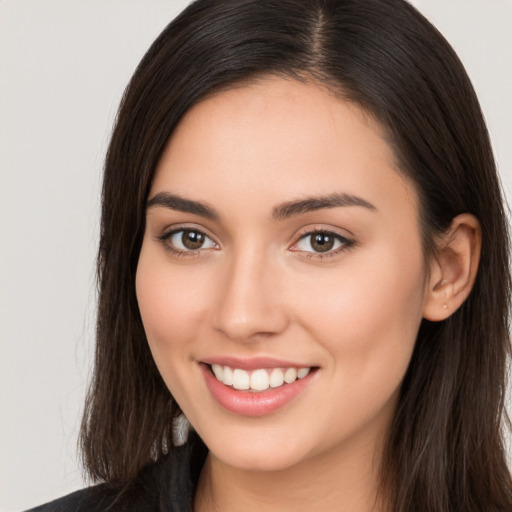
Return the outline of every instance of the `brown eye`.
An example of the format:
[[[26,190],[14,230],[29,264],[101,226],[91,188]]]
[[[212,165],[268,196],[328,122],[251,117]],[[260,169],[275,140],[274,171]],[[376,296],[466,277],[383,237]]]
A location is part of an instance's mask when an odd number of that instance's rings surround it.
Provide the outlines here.
[[[317,252],[326,252],[330,250],[334,247],[335,240],[333,236],[327,233],[317,233],[311,236],[311,247]]]
[[[169,250],[180,253],[193,253],[200,250],[207,249],[213,249],[218,248],[217,244],[208,236],[204,233],[198,230],[192,229],[178,229],[162,236],[160,239]]]
[[[201,233],[197,231],[187,230],[183,230],[181,239],[183,246],[190,250],[196,250],[201,248],[205,240],[205,236]]]
[[[292,250],[308,253],[312,256],[316,255],[320,258],[323,254],[327,255],[334,255],[346,248],[353,246],[355,242],[340,235],[334,232],[326,231],[313,231],[302,236],[294,246]]]

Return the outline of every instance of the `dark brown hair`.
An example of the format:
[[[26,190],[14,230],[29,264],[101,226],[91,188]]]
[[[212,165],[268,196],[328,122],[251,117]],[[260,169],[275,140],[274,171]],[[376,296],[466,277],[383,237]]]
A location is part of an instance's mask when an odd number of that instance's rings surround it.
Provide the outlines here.
[[[157,371],[146,341],[135,294],[135,274],[145,226],[145,205],[153,174],[166,143],[187,109],[211,93],[268,74],[323,83],[342,97],[360,106],[384,126],[402,171],[415,186],[419,195],[425,254],[435,255],[435,236],[445,232],[456,215],[465,211],[476,216],[481,223],[483,242],[479,272],[468,300],[446,321],[435,323],[423,320],[404,382],[382,465],[382,485],[390,496],[391,509],[397,512],[499,511],[512,510],[512,485],[502,439],[506,366],[509,349],[508,324],[510,285],[507,230],[501,193],[486,127],[475,93],[460,61],[440,33],[404,0],[197,0],[168,25],[144,56],[123,96],[105,164],[100,245],[98,259],[99,301],[95,371],[85,408],[81,434],[82,456],[91,478],[121,485],[131,480],[144,465],[173,452],[171,421],[180,411]]]

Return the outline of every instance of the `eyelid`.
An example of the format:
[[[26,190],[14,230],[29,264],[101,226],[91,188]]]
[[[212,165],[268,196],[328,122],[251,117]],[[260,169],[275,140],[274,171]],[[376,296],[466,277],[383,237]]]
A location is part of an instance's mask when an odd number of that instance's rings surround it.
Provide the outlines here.
[[[294,235],[295,240],[294,244],[300,239],[308,235],[318,233],[323,233],[332,234],[345,240],[349,241],[354,242],[354,234],[349,231],[345,229],[337,228],[333,226],[329,226],[314,224],[316,225],[310,225],[300,228]]]
[[[289,248],[292,252],[303,253],[303,255],[309,259],[319,259],[335,256],[355,246],[356,242],[351,233],[348,237],[341,229],[330,226],[313,225],[304,227],[297,231],[294,236],[294,242]],[[188,223],[167,226],[161,235],[157,235],[155,239],[164,245],[165,249],[178,256],[198,256],[203,252],[213,249],[217,250],[220,249],[220,244],[213,235],[210,234],[208,229],[203,227]],[[213,242],[216,247],[212,247],[184,250],[178,248],[169,243],[169,239],[175,234],[185,230],[194,231],[200,233]],[[340,247],[323,252],[307,251],[292,248],[304,239],[317,233],[332,235],[342,243]],[[346,232],[349,230],[342,230]]]
[[[293,252],[301,253],[309,259],[321,259],[335,256],[352,248],[357,244],[351,232],[349,237],[338,228],[315,225],[316,226],[307,226],[302,228],[296,233],[295,240],[289,249]],[[335,249],[324,252],[306,251],[297,249],[293,249],[300,241],[309,236],[316,234],[317,233],[332,235],[341,241],[341,246]]]
[[[212,236],[206,228],[191,224],[184,223],[186,224],[177,224],[166,227],[161,235],[158,235],[154,238],[163,245],[166,250],[177,256],[184,257],[191,257],[198,256],[203,252],[211,250],[217,250],[221,247],[213,235]],[[182,231],[191,231],[200,233],[210,240],[215,244],[215,247],[200,248],[195,250],[193,249],[184,250],[177,247],[170,243],[172,236]]]
[[[161,230],[161,234],[154,237],[160,240],[165,239],[172,235],[174,233],[185,230],[196,231],[206,236],[214,241],[218,245],[220,245],[216,238],[208,229],[203,226],[192,223],[180,223],[167,226]]]

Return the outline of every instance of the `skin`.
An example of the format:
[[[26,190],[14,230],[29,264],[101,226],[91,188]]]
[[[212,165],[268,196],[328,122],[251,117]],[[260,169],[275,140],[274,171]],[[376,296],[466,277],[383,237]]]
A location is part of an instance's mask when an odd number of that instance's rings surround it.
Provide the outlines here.
[[[417,193],[396,168],[393,154],[378,125],[355,106],[336,98],[319,85],[272,77],[209,97],[189,110],[170,139],[156,171],[149,198],[165,192],[205,203],[219,214],[217,220],[156,205],[147,209],[147,224],[138,267],[136,284],[138,301],[149,345],[162,377],[189,420],[210,449],[196,495],[195,510],[297,511],[344,510],[353,512],[385,509],[377,497],[379,463],[383,446],[397,402],[398,391],[410,359],[422,317],[441,320],[450,314],[469,294],[478,262],[478,223],[468,215],[454,222],[449,238],[456,250],[442,252],[434,265],[425,262],[419,228]],[[274,413],[250,418],[224,410],[210,395],[198,363],[213,356],[274,357],[318,368],[305,390]],[[301,213],[282,219],[271,217],[275,206],[309,196],[326,196],[334,192],[352,194],[371,204],[373,208],[355,205],[326,208]],[[178,255],[172,251],[172,241],[158,238],[182,227],[198,230],[208,236],[202,249]],[[316,253],[306,234],[314,229],[332,232],[351,241],[328,253]]]

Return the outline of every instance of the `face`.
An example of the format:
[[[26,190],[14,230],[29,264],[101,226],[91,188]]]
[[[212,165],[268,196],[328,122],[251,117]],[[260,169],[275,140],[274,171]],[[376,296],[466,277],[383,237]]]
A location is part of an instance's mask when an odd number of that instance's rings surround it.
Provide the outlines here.
[[[165,383],[214,456],[233,467],[261,470],[284,469],[317,457],[376,447],[383,439],[395,409],[398,391],[409,362],[424,309],[426,269],[419,230],[417,197],[412,186],[396,171],[393,155],[378,126],[353,105],[334,97],[320,86],[273,78],[211,96],[188,111],[169,141],[158,165],[149,196],[146,230],[137,271],[137,297],[151,352]]]

